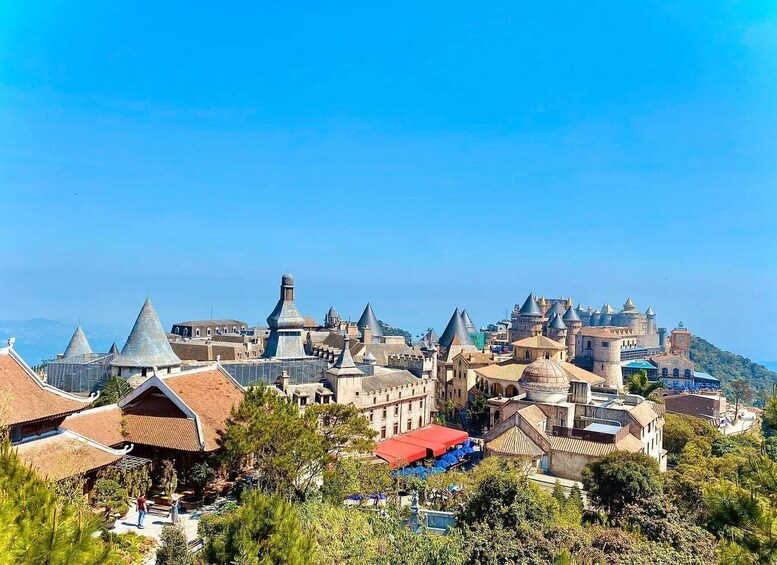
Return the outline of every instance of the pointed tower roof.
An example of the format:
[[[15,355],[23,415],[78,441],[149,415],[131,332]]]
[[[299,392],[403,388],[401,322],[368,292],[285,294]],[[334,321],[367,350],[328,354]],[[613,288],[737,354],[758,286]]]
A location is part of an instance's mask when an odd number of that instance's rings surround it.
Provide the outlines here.
[[[79,325],[74,332],[69,343],[64,352],[63,358],[67,358],[82,355],[91,354],[92,350],[80,325]]]
[[[120,352],[115,342],[114,342],[111,347],[109,351],[109,354],[114,355],[118,355],[121,353]]]
[[[566,322],[579,322],[581,321],[577,312],[574,308],[570,306],[566,311],[563,316],[563,320]]]
[[[465,308],[461,313],[462,319],[469,334],[470,333],[476,333],[477,329],[466,310]]]
[[[368,303],[357,323],[357,327],[362,330],[366,327],[370,328],[373,337],[379,337],[383,336],[383,333],[378,322],[378,320],[372,308],[370,303]]]
[[[651,307],[649,306],[645,313],[646,316],[654,316],[655,314]]]
[[[615,310],[607,303],[605,303],[602,308],[602,313],[605,314],[611,314],[615,313]]]
[[[531,293],[529,295],[521,307],[519,313],[523,316],[534,316],[541,317],[542,313],[539,307]]]
[[[567,328],[563,321],[561,316],[555,312],[552,316],[548,326],[549,329],[562,330],[568,329]]]
[[[462,319],[460,311],[456,308],[441,337],[439,343],[440,347],[447,350],[452,344],[461,345],[474,345],[470,336]]]
[[[555,314],[557,314],[562,317],[566,310],[564,306],[564,302],[560,301],[556,301],[546,313],[546,316],[549,318]]]
[[[573,306],[573,302],[571,298],[572,297],[568,297],[566,303],[566,307],[569,308]]]
[[[425,335],[423,336],[422,341],[428,342],[434,344],[438,343],[440,338],[439,337],[436,333],[433,328],[429,328],[429,329]]]
[[[350,339],[347,334],[343,334],[343,346],[339,355],[329,372],[339,377],[343,376],[361,376],[365,374],[356,366],[350,351]]]
[[[181,360],[176,356],[171,347],[161,323],[149,298],[147,298],[140,312],[120,354],[113,359],[112,365],[123,367],[162,367],[177,366],[181,364]]]
[[[623,306],[623,309],[626,310],[634,309],[635,305],[631,298],[629,297]]]
[[[331,317],[335,317],[337,316],[337,312],[334,306],[331,306],[329,310],[328,311],[328,315]]]

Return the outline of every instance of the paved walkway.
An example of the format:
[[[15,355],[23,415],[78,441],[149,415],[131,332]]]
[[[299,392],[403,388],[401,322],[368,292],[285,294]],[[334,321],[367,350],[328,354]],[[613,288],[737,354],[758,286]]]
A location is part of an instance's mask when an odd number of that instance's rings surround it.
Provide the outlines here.
[[[111,531],[118,534],[132,532],[159,540],[164,526],[172,523],[170,517],[161,517],[153,515],[147,515],[142,529],[137,528],[138,513],[134,505],[123,519],[117,520],[115,527]],[[221,497],[212,505],[203,506],[195,510],[179,514],[179,523],[182,527],[188,542],[197,538],[197,530],[200,519],[203,514],[212,513],[216,511],[227,502],[227,498]]]

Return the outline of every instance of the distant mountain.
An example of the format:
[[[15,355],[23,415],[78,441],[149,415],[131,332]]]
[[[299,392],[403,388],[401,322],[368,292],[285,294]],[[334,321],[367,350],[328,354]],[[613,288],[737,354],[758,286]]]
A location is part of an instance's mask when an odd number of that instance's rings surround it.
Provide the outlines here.
[[[403,336],[405,340],[408,345],[412,345],[412,334],[405,330],[390,325],[380,320],[377,321],[384,335],[393,336]]]
[[[0,320],[0,345],[4,345],[11,336],[17,338],[13,348],[31,365],[35,365],[45,360],[55,358],[58,353],[62,353],[68,344],[77,324],[42,318],[35,318],[27,320]],[[89,342],[93,349],[98,352],[107,352],[114,341],[121,348],[130,328],[124,328],[103,324],[83,322],[82,326]]]
[[[741,377],[758,391],[754,400],[758,401],[761,392],[771,393],[773,384],[777,384],[777,373],[764,366],[744,357],[721,349],[697,336],[692,337],[690,357],[695,364],[695,370],[706,372],[721,380],[721,385],[725,393],[730,396],[730,383]]]

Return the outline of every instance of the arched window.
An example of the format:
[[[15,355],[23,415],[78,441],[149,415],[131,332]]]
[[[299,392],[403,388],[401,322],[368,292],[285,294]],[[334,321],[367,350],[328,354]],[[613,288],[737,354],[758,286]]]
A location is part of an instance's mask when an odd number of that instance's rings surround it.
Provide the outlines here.
[[[684,373],[685,378],[690,378],[691,376],[691,369],[686,369],[685,368]]]
[[[207,334],[207,336],[211,336],[212,332],[211,328],[209,327],[208,327],[206,332]]]
[[[592,344],[591,340],[588,340],[587,343],[586,348],[587,350],[591,350],[592,348]]]
[[[200,330],[198,327],[195,331],[196,333],[196,337],[200,337]]]
[[[530,351],[528,350],[526,350],[524,356],[525,359],[529,359],[531,358]]]
[[[675,377],[679,377],[679,368],[674,368],[672,372],[674,378]]]
[[[668,370],[665,366],[663,369],[662,367],[662,376],[664,377],[668,376]]]
[[[544,353],[544,358],[546,359],[550,359],[550,354],[547,352]]]
[[[185,327],[183,331],[183,335],[186,336],[190,335],[189,334],[189,330],[188,327]]]

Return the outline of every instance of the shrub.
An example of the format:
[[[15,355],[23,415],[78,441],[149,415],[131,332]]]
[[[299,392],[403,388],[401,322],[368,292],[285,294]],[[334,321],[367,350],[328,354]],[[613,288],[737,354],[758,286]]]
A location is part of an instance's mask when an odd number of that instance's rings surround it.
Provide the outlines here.
[[[178,527],[169,525],[164,525],[160,539],[160,545],[157,551],[156,561],[157,565],[191,565],[193,560],[189,551],[186,537],[182,529]]]
[[[123,516],[129,510],[128,497],[128,491],[117,482],[111,479],[101,479],[96,482],[94,500],[97,505],[106,507],[106,512],[111,515],[116,514]]]

